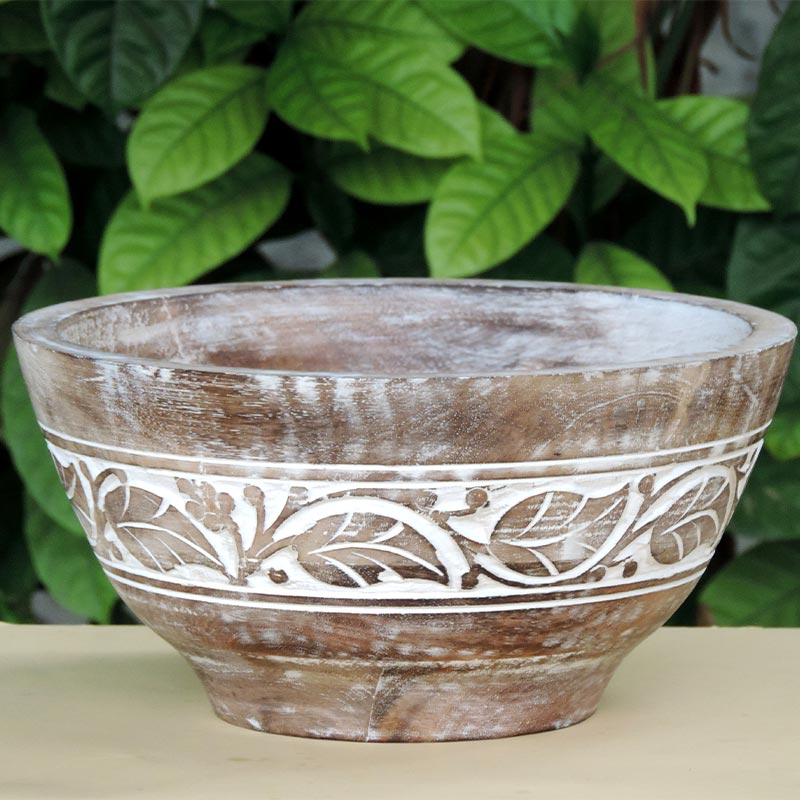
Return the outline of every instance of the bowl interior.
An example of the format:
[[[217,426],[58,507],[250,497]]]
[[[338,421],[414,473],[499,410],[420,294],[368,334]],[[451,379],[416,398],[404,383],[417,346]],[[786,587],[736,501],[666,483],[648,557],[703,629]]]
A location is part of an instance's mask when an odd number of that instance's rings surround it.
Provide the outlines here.
[[[321,373],[413,375],[529,373],[547,369],[612,366],[690,356],[735,346],[751,335],[752,324],[736,314],[683,299],[612,292],[592,288],[473,283],[301,283],[229,286],[129,299],[78,311],[61,320],[57,330],[60,339],[72,344],[114,354],[169,361],[178,364]]]

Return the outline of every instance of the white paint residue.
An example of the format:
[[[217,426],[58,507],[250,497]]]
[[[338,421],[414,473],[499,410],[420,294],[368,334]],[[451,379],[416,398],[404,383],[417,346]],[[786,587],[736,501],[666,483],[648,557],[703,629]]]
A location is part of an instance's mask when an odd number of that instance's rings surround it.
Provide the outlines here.
[[[396,482],[303,482],[180,473],[134,466],[75,454],[51,444],[52,455],[70,480],[68,494],[83,501],[76,504],[101,560],[118,581],[139,585],[154,577],[162,584],[157,592],[178,597],[196,590],[212,602],[247,605],[263,603],[262,595],[291,598],[361,600],[430,600],[464,598],[540,597],[620,588],[619,596],[646,592],[694,579],[707,563],[732,511],[761,443],[720,456],[654,467],[507,481],[482,481],[470,485],[448,482],[414,485]],[[124,491],[124,520],[111,518],[106,498]],[[315,559],[350,580],[329,581],[310,568]],[[130,519],[132,495],[144,498],[148,519]],[[533,608],[569,603],[563,599],[535,599]],[[397,491],[413,491],[424,504],[399,500]],[[463,577],[478,567],[477,581],[464,586]],[[419,567],[416,578],[403,574],[400,565]],[[660,547],[673,548],[657,556],[653,542],[657,532]],[[367,565],[377,576],[369,578],[357,568]],[[99,518],[104,530],[94,530]]]
[[[523,374],[549,369],[615,366],[722,351],[741,343],[752,333],[752,325],[734,313],[666,296],[660,298],[590,289],[562,290],[507,286],[481,287],[427,284],[331,284],[277,289],[219,290],[175,296],[163,295],[95,308],[71,316],[61,323],[59,335],[72,344],[188,365],[226,365],[235,349],[239,366],[304,372],[372,375]]]

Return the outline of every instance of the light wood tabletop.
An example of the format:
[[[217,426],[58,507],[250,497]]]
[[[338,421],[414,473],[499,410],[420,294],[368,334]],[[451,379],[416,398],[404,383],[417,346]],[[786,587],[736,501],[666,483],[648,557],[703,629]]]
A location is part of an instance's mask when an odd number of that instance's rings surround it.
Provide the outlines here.
[[[213,716],[200,683],[182,658],[144,627],[0,626],[0,799],[114,800],[118,798],[261,800],[517,800],[523,799],[638,800],[797,800],[800,796],[800,630],[724,629],[661,629],[629,656],[613,679],[595,716],[569,729],[510,739],[438,744],[365,744],[280,737],[232,727]]]

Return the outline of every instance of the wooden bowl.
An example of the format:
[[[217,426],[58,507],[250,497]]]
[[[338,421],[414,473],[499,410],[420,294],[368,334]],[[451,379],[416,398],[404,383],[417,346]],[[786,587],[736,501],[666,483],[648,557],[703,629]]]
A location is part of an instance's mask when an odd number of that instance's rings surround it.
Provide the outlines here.
[[[673,294],[557,284],[375,280],[223,285],[134,293],[63,304],[29,314],[15,324],[15,339],[33,404],[69,497],[108,576],[133,612],[188,659],[205,685],[217,714],[234,724],[275,733],[369,741],[423,741],[499,737],[568,726],[590,716],[620,659],[675,611],[699,580],[744,488],[778,398],[796,330],[788,320],[769,312],[724,301]]]

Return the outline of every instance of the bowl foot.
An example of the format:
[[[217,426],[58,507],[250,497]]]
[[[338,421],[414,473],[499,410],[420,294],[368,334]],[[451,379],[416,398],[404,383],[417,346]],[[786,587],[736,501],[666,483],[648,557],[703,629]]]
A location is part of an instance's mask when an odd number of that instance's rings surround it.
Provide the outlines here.
[[[587,719],[595,710],[618,659],[570,655],[466,661],[414,662],[377,662],[224,654],[187,656],[204,683],[217,715],[237,726],[278,734],[359,741],[414,742],[499,738],[565,727]]]

